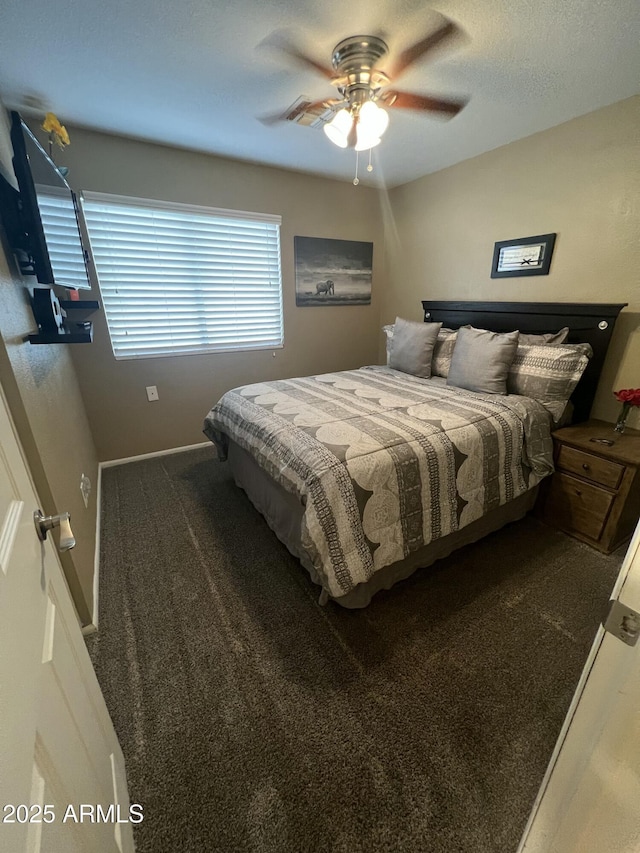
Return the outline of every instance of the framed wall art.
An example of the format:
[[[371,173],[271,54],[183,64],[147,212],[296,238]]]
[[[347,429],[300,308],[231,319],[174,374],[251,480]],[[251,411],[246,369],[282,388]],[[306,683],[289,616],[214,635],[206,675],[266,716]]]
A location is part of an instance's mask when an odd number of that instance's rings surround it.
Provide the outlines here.
[[[536,275],[548,275],[555,242],[556,233],[547,234],[498,242],[495,243],[491,273],[491,278],[531,276]]]
[[[335,239],[294,236],[296,306],[343,305],[367,305],[371,303],[372,267],[373,243]]]

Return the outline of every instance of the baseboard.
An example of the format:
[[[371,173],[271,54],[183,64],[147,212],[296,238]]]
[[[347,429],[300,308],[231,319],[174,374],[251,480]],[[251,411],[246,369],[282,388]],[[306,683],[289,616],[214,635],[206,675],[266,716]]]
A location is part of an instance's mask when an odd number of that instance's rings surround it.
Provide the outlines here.
[[[99,462],[95,492],[96,496],[96,515],[93,580],[92,591],[93,602],[92,611],[92,622],[82,627],[82,632],[85,637],[98,631],[99,609],[99,590],[100,556],[101,516],[101,482],[102,478],[101,465]]]
[[[102,468],[99,463],[96,491],[96,526],[95,539],[94,562],[93,593],[93,602],[92,625],[97,631],[99,623],[99,585],[100,563],[101,523],[102,478]]]
[[[183,446],[123,458],[105,461],[99,463],[101,468],[106,468],[129,463],[176,453],[185,452],[212,445],[211,441],[205,441],[193,445]]]

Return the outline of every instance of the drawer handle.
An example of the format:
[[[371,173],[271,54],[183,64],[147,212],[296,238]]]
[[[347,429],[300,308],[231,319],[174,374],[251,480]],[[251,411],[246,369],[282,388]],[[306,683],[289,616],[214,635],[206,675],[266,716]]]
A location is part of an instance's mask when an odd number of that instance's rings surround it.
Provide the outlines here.
[[[583,463],[582,466],[582,468],[586,471],[590,470],[590,468],[589,464],[585,463]]]
[[[575,491],[576,496],[582,496],[582,491],[577,489]]]

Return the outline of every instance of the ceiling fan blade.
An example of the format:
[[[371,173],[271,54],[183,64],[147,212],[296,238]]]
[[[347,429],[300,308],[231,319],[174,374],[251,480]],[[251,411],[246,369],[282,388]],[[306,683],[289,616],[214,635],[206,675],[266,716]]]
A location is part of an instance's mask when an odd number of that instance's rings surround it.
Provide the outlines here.
[[[311,57],[296,49],[293,48],[289,50],[284,51],[299,63],[314,70],[331,81],[336,75],[333,69],[318,62]]]
[[[330,80],[335,77],[335,73],[333,69],[314,59],[297,46],[295,36],[290,30],[277,30],[271,33],[259,43],[258,49],[274,50],[285,54],[299,64],[311,69]]]
[[[287,120],[285,115],[282,113],[263,115],[257,117],[260,122],[264,125],[269,127],[275,125],[279,123]]]
[[[305,112],[311,113],[324,111],[330,108],[334,109],[337,104],[344,103],[340,98],[329,98],[310,103],[306,108]]]
[[[442,43],[451,39],[462,32],[458,26],[452,21],[446,18],[440,27],[430,34],[403,51],[397,59],[388,75],[390,79],[395,79],[407,69],[412,64]]]
[[[291,44],[283,42],[277,46],[281,51],[290,57],[299,64],[312,69],[331,81],[336,76],[335,71],[331,68],[322,64],[306,54]]]
[[[264,115],[258,117],[259,122],[267,126],[271,126],[283,122],[287,122],[294,123],[299,120],[299,116],[303,114],[313,114],[320,116],[329,109],[334,109],[337,104],[343,103],[340,99],[332,98],[328,98],[312,102],[302,101],[296,108],[283,112]]]
[[[466,104],[468,100],[447,100],[413,93],[394,90],[388,90],[382,95],[382,100],[385,105],[392,108],[397,108],[419,110],[444,113],[452,117],[458,113]]]

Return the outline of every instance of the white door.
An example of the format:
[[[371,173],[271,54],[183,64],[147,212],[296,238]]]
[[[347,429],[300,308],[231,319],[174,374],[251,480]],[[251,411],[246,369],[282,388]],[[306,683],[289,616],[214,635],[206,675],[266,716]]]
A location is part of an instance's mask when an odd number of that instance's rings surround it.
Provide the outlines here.
[[[633,648],[600,627],[519,849],[519,853],[637,853],[640,849],[640,641]],[[629,549],[612,595],[634,610],[640,613],[640,523]]]
[[[90,661],[50,533],[46,542],[39,542],[32,517],[39,504],[3,396],[0,391],[0,853],[102,853],[134,850],[132,828],[128,821],[130,815],[123,756]]]

